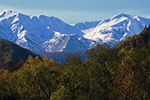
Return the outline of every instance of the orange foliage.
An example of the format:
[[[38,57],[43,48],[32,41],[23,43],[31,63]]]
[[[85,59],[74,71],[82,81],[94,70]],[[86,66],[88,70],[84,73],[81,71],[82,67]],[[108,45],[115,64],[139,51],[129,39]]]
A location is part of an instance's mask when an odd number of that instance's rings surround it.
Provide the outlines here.
[[[121,61],[123,62],[119,65],[119,69],[116,71],[115,76],[114,78],[113,76],[113,91],[109,98],[114,98],[114,97],[123,100],[121,99],[127,100],[125,99],[130,99],[135,98],[136,91],[136,87],[134,87],[134,73],[131,69],[131,67],[135,64],[131,61],[130,57],[126,57],[124,61]]]

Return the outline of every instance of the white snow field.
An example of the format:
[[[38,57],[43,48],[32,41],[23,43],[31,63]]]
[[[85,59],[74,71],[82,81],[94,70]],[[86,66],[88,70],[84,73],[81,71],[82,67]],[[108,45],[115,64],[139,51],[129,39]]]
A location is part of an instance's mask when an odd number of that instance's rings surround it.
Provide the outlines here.
[[[133,16],[126,14],[121,13],[112,17],[112,18],[107,19],[98,21],[89,22],[77,23],[73,25],[68,24],[55,17],[49,17],[44,15],[34,16],[28,16],[14,11],[8,10],[6,10],[0,13],[0,39],[4,38],[5,39],[9,40],[25,48],[29,49],[33,51],[48,52],[74,51],[89,49],[97,44],[102,43],[107,43],[113,46],[121,40],[123,40],[130,36],[137,34],[138,34],[144,29],[145,25],[149,25],[150,23],[150,19],[143,18],[138,16]]]

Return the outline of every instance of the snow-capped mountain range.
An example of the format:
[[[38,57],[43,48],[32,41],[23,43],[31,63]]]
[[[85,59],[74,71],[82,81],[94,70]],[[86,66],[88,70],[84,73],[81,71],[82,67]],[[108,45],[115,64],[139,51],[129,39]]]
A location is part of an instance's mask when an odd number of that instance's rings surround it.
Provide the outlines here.
[[[148,19],[136,16],[133,16],[126,14],[121,13],[108,19],[98,21],[88,22],[79,23],[72,25],[70,25],[66,23],[55,17],[49,17],[44,15],[34,16],[28,16],[14,11],[8,10],[6,10],[0,13],[0,39],[4,38],[5,39],[9,40],[25,48],[29,49],[33,51],[51,52],[72,51],[83,50],[88,49],[94,46],[99,43],[108,43],[112,45],[113,45],[121,40],[125,39],[130,36],[137,34],[141,32],[145,26],[150,24],[150,19]]]

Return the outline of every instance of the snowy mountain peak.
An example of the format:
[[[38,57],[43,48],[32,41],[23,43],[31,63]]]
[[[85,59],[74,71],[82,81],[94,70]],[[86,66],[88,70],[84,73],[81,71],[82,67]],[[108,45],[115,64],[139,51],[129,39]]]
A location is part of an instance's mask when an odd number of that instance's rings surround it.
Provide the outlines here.
[[[62,36],[67,36],[68,38],[68,39],[73,35],[79,36],[79,37],[83,38],[83,35],[84,33],[72,26],[62,21],[58,18],[51,16],[53,17],[44,16],[46,15],[33,16],[31,17],[27,15],[13,11],[5,10],[7,11],[2,12],[0,18],[0,39],[4,38],[18,44],[19,45],[25,48],[27,48],[34,51],[48,51],[46,52],[55,51],[62,51],[66,48],[62,43],[66,44],[66,43],[69,43],[63,39],[67,38]],[[52,44],[55,48],[49,49],[50,46],[48,45]],[[79,50],[77,49],[73,49],[70,48],[65,50]],[[77,37],[76,42],[80,42],[79,41]],[[47,43],[46,41],[51,41]],[[60,34],[55,34],[55,33],[59,33]],[[59,42],[63,41],[60,43]],[[70,39],[69,41],[71,41]],[[54,42],[55,41],[57,42]],[[54,43],[56,44],[53,44]]]
[[[16,11],[8,10],[4,10],[4,11],[0,13],[0,17],[3,17],[13,15],[18,13]]]
[[[5,39],[9,40],[25,48],[27,48],[33,51],[53,52],[68,51],[72,51],[88,49],[100,43],[107,43],[111,45],[113,45],[121,40],[125,39],[128,37],[141,32],[145,26],[150,24],[150,19],[146,19],[141,17],[128,15],[128,14],[121,13],[114,16],[108,19],[103,19],[105,20],[87,22],[79,23],[72,25],[70,25],[55,17],[49,17],[44,15],[34,16],[30,17],[32,16],[25,15],[21,13],[17,13],[16,11],[6,10],[0,13],[0,39],[4,38]]]
[[[82,32],[85,33],[84,38],[85,38],[99,42],[100,39],[101,41],[101,43],[108,43],[112,45],[113,45],[120,41],[121,40],[123,40],[130,36],[137,34],[141,32],[145,26],[146,24],[147,26],[150,22],[150,19],[146,19],[141,17],[136,16],[132,16],[128,14],[127,14],[122,13],[118,14],[108,19],[102,20],[97,24],[98,25],[87,29],[82,29]],[[83,25],[82,23],[81,26]],[[86,26],[85,23],[84,25]]]
[[[131,15],[122,13],[120,13],[110,18],[110,20],[118,19],[125,18],[129,18],[127,19],[131,18]]]
[[[131,15],[123,13],[118,13],[120,14],[116,14],[116,15],[112,17],[114,18],[127,17],[131,17]]]
[[[119,13],[114,16],[131,16],[131,15],[124,13]]]

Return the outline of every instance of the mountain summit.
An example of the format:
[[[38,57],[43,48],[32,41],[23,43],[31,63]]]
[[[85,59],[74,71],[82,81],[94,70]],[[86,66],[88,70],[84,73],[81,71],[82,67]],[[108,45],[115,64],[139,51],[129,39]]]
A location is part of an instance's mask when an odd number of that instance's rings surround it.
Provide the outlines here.
[[[42,15],[38,16],[29,16],[19,13],[18,13],[14,11],[6,10],[0,14],[0,38],[3,38],[11,41],[25,48],[27,48],[34,51],[49,51],[47,52],[54,51],[62,51],[68,43],[66,42],[70,41],[71,37],[75,36],[77,39],[74,40],[81,41],[76,37],[84,38],[81,36],[85,34],[84,33],[70,25],[65,23],[59,19],[54,17],[50,17]],[[82,44],[81,47],[83,48]],[[84,49],[86,49],[85,46]]]
[[[98,22],[94,22],[98,24],[89,27],[91,28],[85,28],[91,24],[79,23],[78,23],[73,26],[81,30],[84,34],[85,32],[84,38],[85,38],[99,42],[99,40],[103,43],[108,43],[112,45],[119,42],[120,41],[125,39],[130,36],[137,34],[138,34],[144,29],[145,25],[149,25],[150,23],[150,19],[142,18],[142,17],[127,15],[129,14],[120,13],[108,19],[102,20]],[[84,29],[82,26],[86,26]],[[80,26],[82,27],[81,29]],[[90,23],[92,23],[91,21]]]
[[[144,29],[145,25],[146,25],[150,24],[150,19],[148,19],[136,16],[133,16],[126,14],[121,13],[108,19],[97,21],[90,22],[78,23],[74,25],[70,25],[62,21],[58,18],[54,17],[49,17],[44,15],[34,16],[29,16],[9,10],[6,10],[0,13],[0,39],[4,38],[5,39],[9,40],[25,48],[29,49],[33,51],[52,52],[69,51],[84,50],[92,47],[99,43],[108,43],[111,45],[113,45],[121,40],[125,39],[128,37],[139,33]]]

